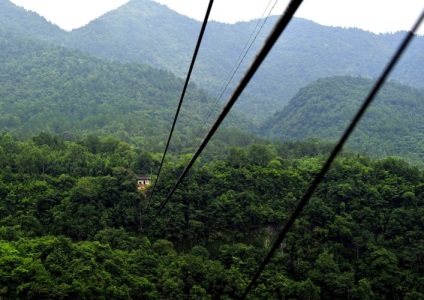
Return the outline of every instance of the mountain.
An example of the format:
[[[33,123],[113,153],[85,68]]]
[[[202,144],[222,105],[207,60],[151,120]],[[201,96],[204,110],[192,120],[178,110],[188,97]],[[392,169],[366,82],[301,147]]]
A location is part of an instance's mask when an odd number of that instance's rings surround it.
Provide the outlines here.
[[[14,16],[0,30],[0,299],[239,299],[284,224],[289,220],[324,161],[332,144],[315,140],[271,143],[246,133],[227,129],[219,131],[202,162],[194,165],[170,201],[166,198],[191,156],[184,152],[201,139],[194,134],[216,100],[194,84],[190,85],[172,144],[153,198],[153,186],[137,190],[137,174],[153,174],[159,167],[164,144],[184,81],[170,72],[132,61],[124,62],[96,57],[84,51],[51,45],[48,41],[65,45],[69,36],[54,35],[55,29],[46,23],[46,32],[52,30],[51,38],[37,24],[38,17],[32,15],[34,28],[25,31]],[[376,160],[346,151],[336,159],[271,260],[247,298],[252,299],[424,299],[423,266],[424,234],[424,172],[394,157]],[[269,135],[277,139],[297,139],[321,134],[323,139],[332,140],[339,135],[372,85],[374,81],[366,77],[338,76],[318,80],[306,86],[280,111],[261,127],[261,136]],[[413,159],[423,159],[423,90],[392,82],[387,84],[351,140],[351,145],[373,155],[399,153]],[[261,97],[260,101],[240,103],[259,115],[266,110],[265,98],[284,86],[272,85],[283,77],[263,79],[259,76],[252,81],[250,95]],[[420,63],[411,56],[403,61],[411,66],[397,74],[419,81]],[[244,117],[232,114],[226,125],[253,131],[253,125]],[[306,80],[315,69],[304,68],[304,76],[289,78],[294,83]],[[356,66],[348,59],[355,70],[370,68],[380,57],[376,53],[366,66]],[[300,46],[290,61],[297,63],[297,52],[315,53]],[[324,62],[330,65],[345,62],[336,56]],[[143,55],[149,55],[156,44],[148,44]],[[201,79],[214,81],[206,72]],[[273,68],[285,69],[274,60]],[[10,14],[27,13],[11,9]],[[207,69],[220,64],[219,59]]]
[[[385,34],[378,35],[358,29],[348,29],[324,26],[302,19],[294,18],[291,23],[257,74],[239,100],[236,108],[256,119],[264,119],[274,112],[281,110],[300,88],[319,78],[340,75],[346,75],[374,77],[378,76],[405,33]],[[31,13],[18,9],[0,10],[0,19],[9,24],[31,27],[30,33],[36,36],[63,46],[81,49],[101,57],[127,62],[137,62],[168,70],[181,77],[186,77],[188,67],[202,23],[179,14],[162,5],[150,0],[132,0],[125,5],[98,18],[82,28],[68,32],[57,33],[57,28]],[[257,20],[232,24],[209,22],[192,78],[200,87],[209,91],[216,96],[220,95],[232,69],[238,60],[250,37],[257,37],[245,59],[235,76],[222,100],[226,99],[261,45],[277,19],[276,16],[263,21]],[[417,37],[393,75],[393,79],[409,85],[423,88],[424,66],[424,37]],[[258,34],[257,28],[263,28]]]
[[[37,40],[22,36],[20,32],[9,29],[0,29],[0,113],[0,132],[9,132],[20,138],[26,138],[43,131],[71,137],[90,134],[111,135],[139,144],[156,145],[165,139],[171,126],[183,84],[182,79],[176,77],[168,71],[159,70],[148,66],[107,61],[95,58],[84,52],[51,45]],[[191,144],[195,138],[195,134],[215,100],[192,84],[189,87],[177,126],[178,133],[175,137],[175,143]],[[244,129],[252,125],[245,118],[235,115],[227,121],[227,126],[235,126]]]
[[[263,118],[280,109],[295,95],[300,88],[319,78],[337,75],[359,75],[371,77],[377,77],[393,53],[405,33],[385,34],[378,35],[358,29],[348,29],[323,26],[307,20],[295,18],[291,23],[239,101],[238,108],[253,117]],[[86,26],[69,33],[66,45],[86,50],[93,54],[122,61],[130,61],[146,63],[169,70],[179,76],[185,76],[201,25],[201,23],[177,13],[158,3],[148,0],[133,0],[127,4],[97,19]],[[193,76],[195,83],[218,96],[225,81],[250,37],[258,24],[258,20],[242,22],[231,25],[214,22],[208,24]],[[393,79],[412,86],[423,87],[424,65],[424,37],[417,37],[393,75]],[[230,87],[234,86],[253,57],[276,21],[278,17],[270,17],[265,23],[250,51]]]
[[[23,8],[16,5],[8,0],[0,0],[0,28],[12,28],[19,31],[24,34],[50,41],[59,41],[67,33],[61,29],[48,21],[43,17],[34,12],[28,11]]]
[[[275,114],[261,126],[261,134],[280,140],[300,140],[312,137],[316,137],[328,141],[334,141],[339,138],[369,92],[374,82],[370,79],[361,77],[339,76],[320,79],[302,88],[283,110]],[[348,143],[349,148],[356,149],[377,157],[392,155],[402,156],[414,162],[423,161],[424,122],[422,118],[424,111],[424,90],[412,88],[408,86],[393,82],[385,84],[353,134]]]
[[[56,133],[86,134],[91,131],[104,134],[112,133],[125,140],[133,139],[140,131],[152,137],[163,136],[168,126],[183,82],[168,72],[138,65],[142,63],[172,71],[178,76],[185,76],[201,23],[178,14],[164,6],[148,0],[133,0],[120,8],[104,15],[81,29],[55,34],[57,28],[40,17],[8,3],[1,10],[1,20],[11,28],[2,30],[2,51],[3,97],[1,123],[3,130],[27,137],[43,128]],[[323,124],[321,133],[311,122],[318,116],[308,116],[309,123],[305,125],[305,116],[301,114],[284,116],[294,106],[308,107],[306,101],[300,101],[302,91],[283,109],[289,99],[302,87],[320,77],[349,74],[376,78],[405,33],[377,35],[357,29],[346,29],[321,26],[303,19],[294,19],[250,85],[236,107],[253,118],[263,119],[275,111],[279,112],[261,126],[261,134],[278,139],[296,139],[314,136],[333,141],[346,123]],[[233,24],[209,23],[193,76],[198,85],[216,94],[258,21]],[[413,161],[420,158],[419,128],[401,125],[403,142],[396,142],[394,124],[380,120],[389,118],[384,110],[377,113],[376,125],[368,125],[366,135],[352,139],[351,146],[376,155],[405,155],[411,149]],[[423,88],[424,58],[424,37],[417,37],[393,74],[392,79]],[[199,123],[215,100],[195,88],[192,97],[180,125],[194,137],[195,126],[190,117]],[[319,99],[324,95],[330,99],[339,97],[341,86],[335,78],[319,80],[305,89]],[[245,63],[257,49],[275,21],[274,17],[267,19]],[[69,47],[84,49],[95,56],[112,59],[116,62],[97,59],[83,52],[48,46],[35,39],[42,39]],[[403,122],[417,120],[408,125],[419,126],[419,116],[405,117],[408,112],[403,108],[392,113]],[[239,116],[227,121],[235,126],[253,131],[253,125],[245,118]],[[27,20],[33,28],[23,35],[24,26],[19,20]],[[346,99],[351,100],[350,93],[359,87],[349,84],[345,89],[349,92]],[[324,87],[313,88],[329,80],[335,90]],[[286,118],[290,120],[290,131],[282,130]],[[373,141],[369,132],[385,132]],[[362,84],[362,91],[372,85],[370,80],[362,78],[367,84]],[[398,98],[417,99],[402,92]],[[340,111],[334,111],[334,117],[340,117]],[[345,107],[347,117],[352,111]],[[47,127],[43,127],[44,120],[48,120]],[[146,99],[138,107],[140,99]],[[413,143],[407,143],[410,135]],[[43,111],[44,102],[49,103]],[[10,58],[12,52],[18,56]],[[72,108],[65,106],[72,102]],[[21,83],[16,90],[16,82]],[[317,113],[313,108],[309,113]],[[333,120],[333,115],[325,120]],[[404,91],[411,89],[403,86]],[[7,34],[15,36],[6,38]]]

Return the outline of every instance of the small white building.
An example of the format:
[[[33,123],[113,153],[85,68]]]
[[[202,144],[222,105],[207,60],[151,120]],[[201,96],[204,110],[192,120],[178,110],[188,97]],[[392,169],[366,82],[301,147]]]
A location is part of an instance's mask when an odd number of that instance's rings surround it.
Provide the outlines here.
[[[138,190],[142,190],[146,188],[147,186],[151,184],[151,178],[149,176],[145,175],[138,175],[137,178],[137,188]]]

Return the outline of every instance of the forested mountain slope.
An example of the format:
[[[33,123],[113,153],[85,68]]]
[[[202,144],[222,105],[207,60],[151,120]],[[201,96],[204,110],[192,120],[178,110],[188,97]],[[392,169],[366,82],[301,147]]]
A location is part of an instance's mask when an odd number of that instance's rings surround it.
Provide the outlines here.
[[[64,37],[64,35],[67,33],[57,26],[49,22],[43,17],[33,12],[27,11],[23,8],[16,5],[8,0],[0,0],[0,27],[5,28],[10,27],[21,32],[21,34],[25,34],[51,41],[53,40],[57,41]]]
[[[278,140],[299,140],[314,137],[329,141],[334,141],[338,139],[369,92],[375,80],[358,77],[340,76],[320,79],[303,88],[289,103],[286,107],[264,123],[261,127],[262,134]],[[390,155],[402,156],[416,162],[422,162],[424,158],[422,150],[424,146],[424,121],[422,117],[424,113],[424,89],[415,89],[398,83],[390,82],[385,84],[372,105],[369,109],[348,143],[350,148],[362,151],[370,155],[380,157]]]
[[[357,29],[346,29],[324,26],[302,19],[294,19],[242,97],[238,108],[254,117],[266,117],[271,113],[282,108],[300,88],[321,77],[337,75],[359,75],[373,77],[378,76],[386,63],[393,53],[404,33],[377,35]],[[185,76],[198,34],[201,23],[178,14],[161,5],[149,0],[133,0],[122,7],[103,16],[84,27],[73,31],[68,36],[67,45],[84,49],[94,54],[125,61],[144,62],[170,70],[180,76]],[[219,93],[224,82],[257,24],[257,21],[237,23],[233,25],[209,22],[194,74],[194,80],[215,95]],[[418,37],[410,48],[394,74],[392,79],[414,86],[424,87],[422,79],[424,75],[424,37]],[[271,17],[267,21],[247,57],[244,66],[249,63],[276,21],[277,17]]]
[[[149,204],[144,192],[137,191],[135,174],[158,167],[158,156],[118,140],[88,138],[77,143],[64,141],[57,137],[42,134],[25,141],[17,141],[7,134],[0,134],[0,298],[9,299],[239,299],[275,237],[288,218],[323,162],[328,146],[314,142],[261,145],[230,149],[227,155],[205,164],[197,164],[154,224],[146,231],[147,226],[180,173],[183,166],[176,157],[169,156],[154,200]],[[391,158],[379,161],[360,156],[343,155],[336,162],[268,266],[247,299],[422,299],[424,295],[423,275],[424,235],[424,173],[402,161]]]
[[[372,85],[372,79],[345,76],[320,79],[303,88],[289,103],[261,128],[261,138],[230,129],[220,131],[193,167],[162,212],[157,216],[158,209],[191,157],[187,150],[199,140],[195,134],[214,101],[207,93],[191,84],[153,199],[149,198],[153,187],[137,190],[137,174],[148,174],[155,178],[183,82],[169,71],[134,62],[143,62],[185,73],[188,63],[176,43],[179,27],[157,12],[165,7],[142,0],[133,0],[128,5],[101,18],[85,28],[63,36],[55,35],[55,29],[39,27],[35,14],[29,31],[16,25],[23,10],[16,9],[1,10],[0,21],[7,20],[7,25],[0,25],[0,299],[239,299],[272,243],[325,161],[332,144],[312,139],[306,141],[272,142],[262,140],[266,134],[277,140],[301,139],[316,135],[331,141],[339,135]],[[424,299],[424,171],[395,158],[376,160],[345,150],[336,160],[247,299]],[[294,20],[307,34],[290,32],[287,39],[305,38],[276,49],[260,75],[253,80],[247,104],[257,114],[276,109],[284,100],[282,95],[329,71],[359,74],[365,69],[374,76],[393,43],[401,35],[384,35],[387,43],[365,42],[360,37],[369,34],[358,30],[331,29],[331,36],[341,35],[330,43],[353,47],[357,53],[324,45],[325,28],[304,20]],[[412,160],[422,159],[423,135],[423,91],[397,83],[389,83],[350,142],[351,146],[372,154],[409,154]],[[215,35],[205,59],[199,60],[202,83],[216,84],[222,69],[221,60],[231,65],[230,53],[235,56],[238,50],[225,41],[226,31],[255,23],[250,22],[233,25],[210,23]],[[414,50],[404,60],[408,67],[399,69],[396,76],[405,76],[411,84],[421,85],[421,52]],[[108,49],[109,45],[127,47],[116,57],[107,52],[96,57],[81,50],[46,44],[47,40],[63,45],[75,43],[78,38],[88,46]],[[227,125],[254,131],[250,122],[238,114],[227,119]],[[153,37],[141,30],[156,26],[170,35],[157,37],[162,47],[155,48]],[[191,20],[186,38],[194,41],[199,23]],[[320,47],[329,48],[331,56],[314,56]],[[140,41],[140,36],[149,37],[133,53],[129,46]],[[106,20],[115,16],[123,32]],[[234,41],[246,31],[232,31]],[[185,19],[173,13],[183,29]],[[364,53],[378,44],[381,51]],[[346,31],[357,34],[357,40],[347,37]],[[127,38],[114,42],[114,35]],[[351,56],[336,56],[339,50]],[[291,55],[278,62],[285,52]],[[125,60],[125,53],[135,56]],[[356,66],[356,56],[363,58]],[[315,43],[307,49],[309,39]],[[284,68],[291,74],[282,76]],[[155,9],[142,9],[154,4]],[[311,65],[303,65],[309,58]]]
[[[347,29],[324,26],[302,19],[294,19],[242,97],[237,107],[255,118],[263,118],[280,109],[295,95],[300,88],[319,78],[337,75],[358,75],[372,77],[378,76],[387,61],[393,53],[404,33],[386,34],[378,35],[356,29]],[[28,22],[32,28],[29,32],[37,36],[59,44],[86,50],[95,55],[128,62],[146,63],[172,72],[178,76],[185,77],[201,24],[201,23],[181,15],[155,2],[148,0],[133,0],[125,5],[104,15],[81,28],[68,33],[56,34],[57,28],[48,24],[35,24],[41,20]],[[256,21],[242,22],[231,25],[214,22],[209,22],[193,76],[194,81],[217,96],[258,22]],[[417,37],[393,75],[393,79],[412,86],[423,87],[424,67],[424,37]],[[240,69],[239,74],[235,76],[235,83],[258,49],[275,22],[277,17],[272,17],[267,20]],[[0,11],[0,19],[14,26],[24,26],[21,21],[29,18],[28,13],[21,9]]]
[[[0,29],[0,111],[0,132],[9,132],[18,137],[28,137],[43,131],[69,136],[90,134],[113,135],[129,141],[140,143],[157,145],[158,141],[164,141],[170,128],[184,82],[169,72],[135,64],[125,64],[98,59],[80,51],[51,46],[42,42],[22,36],[19,31],[8,29]],[[186,139],[185,145],[192,143],[197,130],[214,103],[213,99],[204,92],[190,85],[178,125],[177,145],[182,138]],[[234,116],[226,122],[245,130],[250,124],[245,118]]]

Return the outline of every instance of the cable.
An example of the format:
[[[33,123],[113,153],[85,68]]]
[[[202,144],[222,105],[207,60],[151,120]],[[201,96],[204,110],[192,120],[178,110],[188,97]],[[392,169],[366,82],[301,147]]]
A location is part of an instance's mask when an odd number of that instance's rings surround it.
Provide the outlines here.
[[[314,180],[289,219],[266,257],[251,280],[244,293],[241,299],[245,299],[247,295],[255,284],[267,264],[268,264],[275,252],[283,241],[296,220],[312,196],[316,188],[320,184],[335,158],[341,150],[349,137],[361,119],[366,110],[369,106],[393,69],[403,53],[412,40],[416,32],[424,18],[424,9],[421,15],[412,29],[407,35],[399,47],[395,54],[370,92],[350,124],[336,145],[319,173]]]
[[[268,13],[266,17],[262,22],[263,17],[267,11],[272,1],[270,0],[267,5],[250,36],[246,43],[237,60],[223,84],[220,90],[221,90],[219,96],[210,110],[193,139],[192,146],[191,144],[190,149],[194,144],[204,126],[209,119],[227,89],[244,60],[247,54],[250,50],[253,44],[269,18],[273,10],[278,2],[278,0],[276,0]],[[256,31],[258,27],[261,22],[263,23],[257,32]],[[253,41],[252,39],[253,35],[254,36]],[[254,37],[255,32],[257,33]]]
[[[160,214],[178,187],[210,140],[231,109],[234,104],[256,72],[282,33],[289,23],[297,9],[304,0],[292,0],[284,13],[280,18],[250,67],[240,82],[210,130],[207,134],[203,141],[183,172],[180,176],[175,185],[165,200],[164,200],[155,216],[147,228],[147,231]]]
[[[201,29],[196,46],[192,59],[186,79],[181,95],[174,119],[164,152],[158,171],[151,193],[147,206],[149,207],[150,203],[153,198],[157,183],[163,166],[164,162],[172,137],[176,124],[178,117],[182,104],[190,79],[191,75],[197,56],[203,37],[208,21],[209,17],[213,4],[214,0],[210,0],[206,13]]]

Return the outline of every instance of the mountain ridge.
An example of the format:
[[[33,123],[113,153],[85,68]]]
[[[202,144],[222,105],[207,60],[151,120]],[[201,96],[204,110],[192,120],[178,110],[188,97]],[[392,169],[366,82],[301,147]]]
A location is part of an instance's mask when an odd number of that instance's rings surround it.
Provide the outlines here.
[[[148,139],[154,145],[165,139],[166,133],[171,124],[183,84],[182,80],[168,71],[160,70],[147,65],[127,64],[97,58],[79,50],[72,50],[22,36],[19,30],[0,28],[0,112],[0,131],[9,132],[21,138],[27,138],[42,131],[63,135],[77,135],[97,134],[103,136],[110,134],[130,142],[147,144]],[[202,90],[197,89],[194,84],[190,84],[186,96],[185,106],[182,108],[178,124],[180,131],[175,139],[184,145],[192,143],[194,131],[203,122],[206,108],[212,106],[214,100]],[[233,113],[233,117],[225,123],[229,126],[252,126],[248,119]]]
[[[362,77],[336,76],[337,77],[322,78],[302,88],[283,110],[276,113],[270,119],[263,123],[260,129],[260,134],[277,140],[303,140],[311,137],[315,137],[327,141],[337,141],[347,127],[362,102],[368,94],[374,83],[372,79]],[[388,82],[382,88],[371,106],[366,113],[349,140],[347,146],[351,149],[357,150],[374,157],[395,156],[401,156],[415,163],[424,161],[424,156],[422,151],[424,136],[422,132],[424,125],[421,116],[424,112],[424,89],[418,89],[395,82]]]
[[[235,108],[257,119],[263,119],[284,107],[300,88],[319,78],[340,75],[377,77],[393,53],[405,33],[385,34],[378,35],[358,29],[348,29],[318,25],[311,21],[294,18],[289,26],[237,103]],[[96,56],[127,62],[147,63],[153,66],[169,70],[180,77],[185,77],[201,24],[201,23],[171,10],[165,6],[148,0],[133,0],[115,10],[105,14],[81,28],[47,39],[60,45],[85,50]],[[209,22],[193,74],[193,81],[217,97],[225,84],[225,80],[251,34],[258,23],[258,20],[230,25],[216,22]],[[424,76],[424,53],[419,50],[424,48],[424,37],[417,37],[393,74],[393,79],[412,86],[424,87],[422,80]],[[267,20],[240,69],[221,100],[224,101],[241,76],[277,19],[274,15]]]
[[[5,27],[11,27],[19,31],[23,34],[39,38],[51,42],[57,41],[57,40],[62,38],[66,32],[56,25],[50,22],[42,16],[34,12],[17,5],[8,0],[0,0],[0,26]]]

